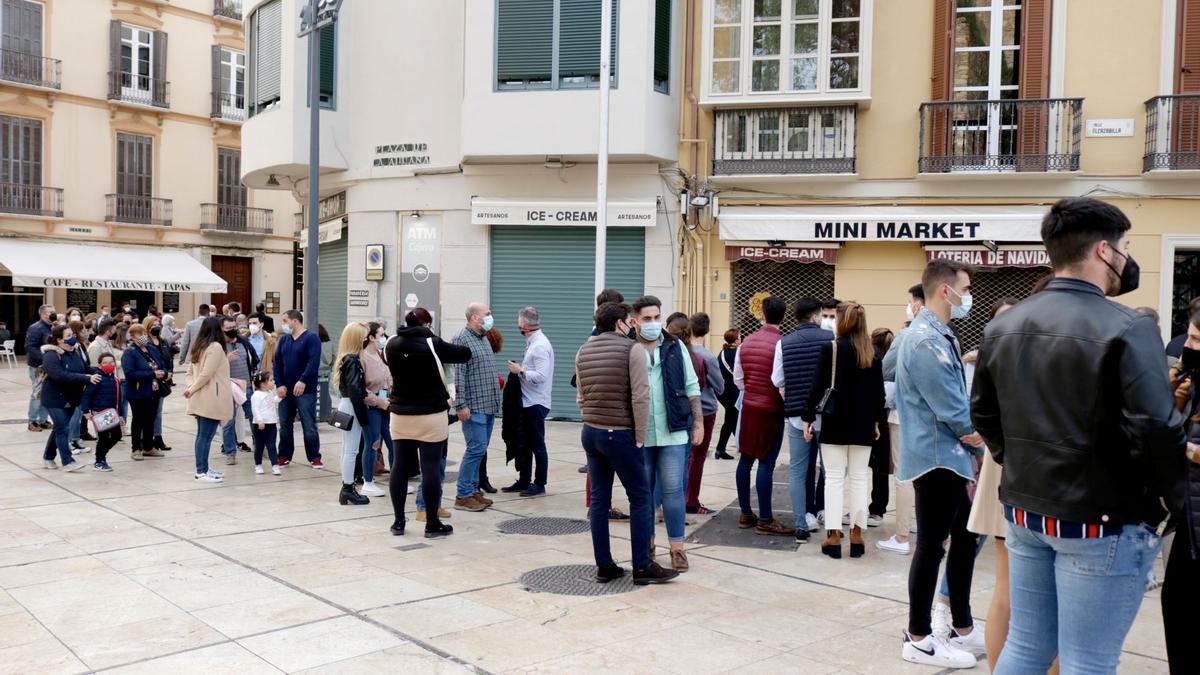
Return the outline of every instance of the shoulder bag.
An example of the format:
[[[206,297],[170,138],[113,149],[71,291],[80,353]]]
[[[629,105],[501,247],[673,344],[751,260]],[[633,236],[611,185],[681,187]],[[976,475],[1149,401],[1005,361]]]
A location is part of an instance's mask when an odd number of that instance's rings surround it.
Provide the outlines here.
[[[345,412],[338,410],[333,410],[328,421],[329,425],[339,430],[346,431],[353,429],[356,415],[352,412]],[[331,377],[331,381],[335,378]]]
[[[426,338],[426,341],[434,360],[442,383],[445,390],[449,393],[449,388],[446,381],[444,367],[439,357],[436,352],[432,338]],[[447,403],[450,410],[453,410],[454,406],[454,401],[452,397],[447,399]]]
[[[820,401],[815,408],[816,413],[824,415],[832,415],[836,413],[836,406],[837,396],[836,385],[837,353],[838,349],[836,339],[832,343],[832,373],[830,386],[825,391]]]

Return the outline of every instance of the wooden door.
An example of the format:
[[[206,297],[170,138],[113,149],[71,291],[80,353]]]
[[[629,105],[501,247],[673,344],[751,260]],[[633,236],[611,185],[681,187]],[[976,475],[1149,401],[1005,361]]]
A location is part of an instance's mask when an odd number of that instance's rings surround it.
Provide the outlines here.
[[[226,294],[212,294],[211,303],[217,313],[224,304],[235,301],[241,305],[243,314],[253,310],[251,302],[252,294],[252,258],[225,256],[212,256],[211,270],[226,281],[228,288]]]

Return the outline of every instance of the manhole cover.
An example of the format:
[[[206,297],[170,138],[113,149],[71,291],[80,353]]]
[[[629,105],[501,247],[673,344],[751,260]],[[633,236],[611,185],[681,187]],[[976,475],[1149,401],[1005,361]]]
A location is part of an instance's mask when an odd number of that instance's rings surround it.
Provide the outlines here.
[[[529,591],[578,596],[596,596],[626,593],[637,589],[629,573],[617,580],[602,584],[595,581],[596,567],[589,565],[562,565],[535,569],[521,575],[518,582]]]
[[[590,526],[587,521],[575,519],[552,517],[531,517],[502,521],[497,526],[499,532],[507,534],[519,534],[549,536],[577,534],[590,531]]]

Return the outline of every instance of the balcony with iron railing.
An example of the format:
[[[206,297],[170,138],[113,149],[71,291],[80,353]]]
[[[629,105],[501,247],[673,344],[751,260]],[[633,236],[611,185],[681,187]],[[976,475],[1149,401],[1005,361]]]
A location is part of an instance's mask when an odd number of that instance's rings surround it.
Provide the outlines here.
[[[200,227],[202,232],[241,234],[261,236],[273,234],[273,210],[236,205],[205,203],[201,205],[201,216]]]
[[[45,89],[61,90],[61,60],[50,58],[9,49],[0,49],[0,79],[8,82]]]
[[[105,219],[106,223],[144,225],[164,227],[172,227],[173,203],[171,199],[119,194],[107,194],[106,199],[106,214]]]
[[[214,91],[211,95],[211,101],[212,105],[210,114],[211,118],[237,123],[244,122],[246,118],[245,99],[244,94]]]
[[[1070,172],[1079,170],[1082,99],[1012,99],[923,103],[920,108],[920,152],[918,168],[920,173],[986,172]]]
[[[1200,94],[1159,96],[1145,102],[1146,118],[1145,150],[1143,160],[1143,171],[1191,171],[1200,170]]]
[[[169,83],[164,80],[142,75],[136,75],[125,72],[109,72],[109,79],[108,100],[137,105],[160,108],[169,108]]]
[[[213,15],[216,17],[228,19],[234,21],[241,22],[243,17],[242,12],[243,0],[213,0],[214,4]]]
[[[856,164],[855,150],[857,109],[855,105],[814,107],[717,110],[714,117],[713,163],[713,176],[761,175],[854,174]]]
[[[0,183],[0,213],[57,218],[63,217],[63,189],[36,185],[5,183]]]

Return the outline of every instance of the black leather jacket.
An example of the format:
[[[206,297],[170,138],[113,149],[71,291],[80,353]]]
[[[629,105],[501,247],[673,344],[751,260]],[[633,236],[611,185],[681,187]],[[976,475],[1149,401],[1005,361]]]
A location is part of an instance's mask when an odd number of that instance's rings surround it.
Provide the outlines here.
[[[365,372],[358,356],[354,354],[348,354],[341,359],[338,383],[338,391],[346,398],[350,399],[359,423],[366,426],[369,413],[365,400],[367,394],[365,382]]]
[[[1155,524],[1162,520],[1164,503],[1176,517],[1183,505],[1185,444],[1182,416],[1176,411],[1158,329],[1151,319],[1106,298],[1096,286],[1076,280],[1055,279],[1042,292],[1023,301],[988,324],[979,351],[972,396],[972,420],[997,462],[1004,466],[1000,495],[1003,503],[1062,520],[1105,525]]]

